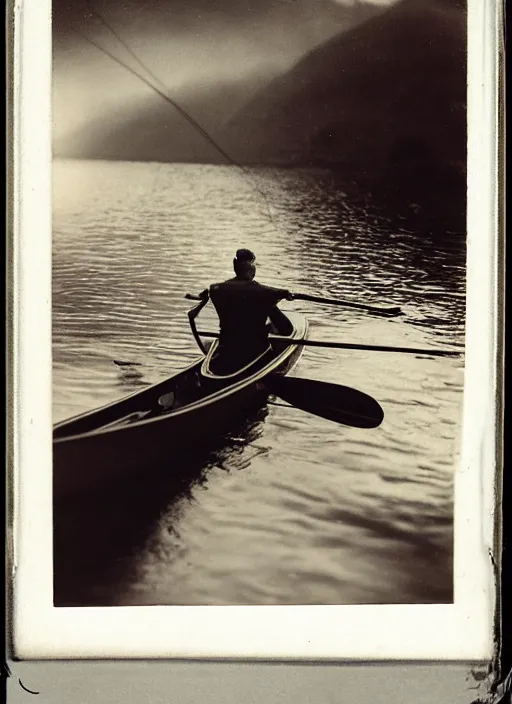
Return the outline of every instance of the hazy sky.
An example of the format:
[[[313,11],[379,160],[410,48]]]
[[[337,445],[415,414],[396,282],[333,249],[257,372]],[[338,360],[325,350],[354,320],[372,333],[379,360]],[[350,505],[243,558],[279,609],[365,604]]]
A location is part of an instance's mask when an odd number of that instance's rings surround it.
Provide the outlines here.
[[[94,0],[53,0],[54,58],[54,93],[53,114],[54,134],[56,145],[80,133],[80,129],[102,116],[122,115],[123,109],[132,109],[147,102],[152,93],[142,82],[80,37],[76,30],[97,42],[120,59],[140,71],[135,60],[89,9],[95,8],[167,88],[171,96],[185,103],[202,91],[219,83],[246,81],[250,91],[250,81],[267,79],[285,70],[310,49],[354,22],[355,0],[191,0]],[[392,4],[395,0],[371,0],[365,5],[383,6]]]

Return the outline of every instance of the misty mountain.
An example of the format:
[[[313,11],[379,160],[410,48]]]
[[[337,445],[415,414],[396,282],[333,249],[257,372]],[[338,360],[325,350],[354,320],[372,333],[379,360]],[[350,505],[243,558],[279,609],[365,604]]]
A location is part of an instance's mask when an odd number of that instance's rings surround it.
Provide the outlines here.
[[[380,173],[395,169],[410,171],[418,164],[422,169],[464,171],[466,150],[466,35],[464,10],[441,0],[405,0],[348,33],[335,37],[307,55],[291,70],[261,90],[226,126],[222,138],[227,148],[240,162],[367,167]]]
[[[66,138],[60,138],[54,145],[54,156],[68,158],[95,158],[111,160],[206,163],[220,163],[226,161],[219,150],[202,136],[198,130],[167,102],[154,93],[136,106],[124,106],[115,111],[97,115],[75,134],[71,134]],[[246,100],[248,95],[258,90],[267,80],[256,78],[236,84],[223,84],[201,90],[199,94],[179,98],[179,105],[193,118],[197,116],[201,126],[212,138],[215,143],[225,122]]]
[[[142,5],[134,0],[103,0],[101,14],[118,35],[130,45],[165,85],[171,86],[170,95],[215,138],[221,138],[223,126],[263,87],[292,66],[313,47],[381,12],[381,8],[365,2],[346,4],[332,0],[195,0],[185,4],[176,0],[150,0]],[[59,134],[54,146],[56,156],[91,157],[113,159],[175,161],[216,161],[222,158],[181,115],[163,100],[140,85],[141,98],[131,103],[122,100],[124,82],[135,79],[118,66],[116,75],[123,84],[112,85],[111,95],[119,94],[118,107],[106,106],[95,85],[106,86],[107,77],[97,68],[100,59],[111,72],[113,62],[84,41],[84,36],[90,37],[137,68],[133,58],[90,10],[91,4],[82,0],[54,0],[54,77],[60,105],[65,102],[66,112],[55,110],[54,118]],[[78,97],[86,112],[77,130],[66,128],[69,108]],[[73,59],[80,69],[81,82],[76,79],[63,84],[58,80],[62,74],[69,77]],[[171,87],[181,75],[177,88]]]
[[[442,209],[443,198],[453,211],[464,213],[466,160],[466,5],[458,0],[404,0],[386,9],[357,3],[349,23],[348,7],[325,1],[325,18],[332,12],[331,35],[300,58],[292,67],[270,78],[265,72],[241,76],[239,80],[220,80],[199,87],[179,98],[180,103],[237,163],[313,166],[329,166],[361,186],[395,194],[397,203],[414,200],[424,212]],[[113,159],[198,162],[225,162],[221,154],[164,101],[157,97],[113,115],[98,115],[79,136],[56,149],[56,155]],[[248,5],[241,3],[230,15],[231,0],[218,0],[233,22],[246,15]],[[264,0],[257,4],[280,12],[283,4]],[[304,0],[298,5],[290,4],[303,11],[308,2]],[[191,20],[191,14],[185,13],[185,21]]]

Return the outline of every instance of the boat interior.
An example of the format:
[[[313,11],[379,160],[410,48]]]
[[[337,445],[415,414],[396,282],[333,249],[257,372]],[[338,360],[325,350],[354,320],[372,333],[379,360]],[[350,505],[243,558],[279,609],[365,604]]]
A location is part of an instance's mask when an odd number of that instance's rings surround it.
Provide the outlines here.
[[[254,357],[254,351],[246,357],[234,356],[223,357],[216,341],[207,352],[206,357],[185,370],[162,382],[132,396],[93,412],[79,416],[56,426],[53,435],[55,440],[98,430],[113,429],[144,420],[168,414],[208,396],[225,387],[253,374],[268,364],[284,346],[279,342],[271,344]],[[279,310],[269,326],[269,333],[292,336],[295,329],[291,321]]]
[[[224,348],[217,339],[208,351],[201,367],[201,375],[206,379],[214,379],[234,382],[239,378],[252,373],[270,361],[279,349],[278,344],[272,345],[271,341],[264,341],[259,350],[252,345],[246,345],[243,340],[234,345]],[[267,333],[288,336],[293,335],[294,327],[290,320],[276,307],[271,313],[267,327]]]

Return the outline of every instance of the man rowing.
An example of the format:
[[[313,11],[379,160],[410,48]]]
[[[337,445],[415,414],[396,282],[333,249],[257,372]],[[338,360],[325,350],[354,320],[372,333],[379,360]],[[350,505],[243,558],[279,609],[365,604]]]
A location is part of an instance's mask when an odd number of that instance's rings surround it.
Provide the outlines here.
[[[203,300],[211,299],[219,318],[220,332],[218,351],[215,362],[216,373],[228,373],[243,367],[264,353],[269,347],[268,335],[271,330],[285,334],[285,329],[289,324],[288,320],[278,308],[277,303],[283,299],[292,300],[294,296],[290,291],[262,285],[255,280],[256,268],[256,257],[249,249],[238,249],[233,262],[235,277],[221,283],[214,284],[200,294]]]

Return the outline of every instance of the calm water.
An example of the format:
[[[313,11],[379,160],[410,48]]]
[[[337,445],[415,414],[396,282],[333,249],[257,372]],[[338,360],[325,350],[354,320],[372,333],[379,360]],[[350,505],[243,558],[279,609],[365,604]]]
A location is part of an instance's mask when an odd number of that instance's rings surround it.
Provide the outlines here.
[[[458,457],[464,360],[390,353],[352,352],[308,348],[294,374],[352,386],[377,398],[386,415],[380,428],[365,431],[341,426],[291,408],[270,405],[241,427],[197,469],[196,479],[176,492],[161,478],[144,477],[135,488],[123,487],[115,495],[102,495],[56,512],[55,583],[57,604],[327,604],[448,602],[452,600],[453,479]],[[295,302],[282,304],[283,309],[304,311],[310,322],[310,338],[433,348],[463,346],[465,273],[463,238],[441,232],[430,238],[402,228],[351,204],[329,172],[268,169],[252,170],[249,177],[233,167],[95,162],[59,162],[55,164],[53,306],[54,422],[103,404],[163,378],[198,356],[188,328],[184,295],[230,276],[233,251],[241,245],[255,250],[259,259],[258,281],[308,293],[402,306],[407,316],[389,320],[346,309]],[[135,374],[120,371],[112,362],[113,358],[140,362]],[[216,326],[211,312],[202,325]]]

